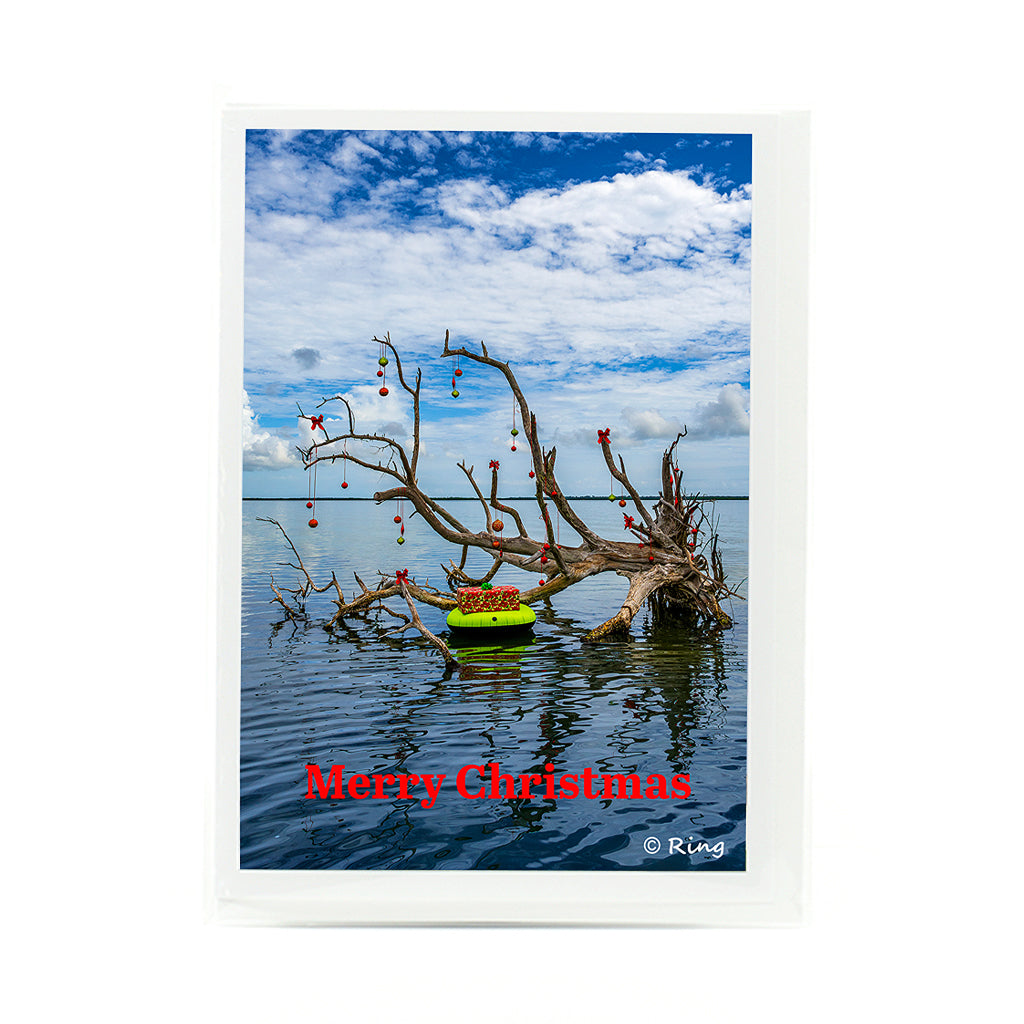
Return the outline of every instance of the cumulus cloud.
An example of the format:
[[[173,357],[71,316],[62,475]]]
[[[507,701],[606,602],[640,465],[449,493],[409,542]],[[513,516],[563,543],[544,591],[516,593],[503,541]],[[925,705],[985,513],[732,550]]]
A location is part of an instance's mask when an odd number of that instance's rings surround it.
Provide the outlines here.
[[[252,409],[247,392],[243,391],[243,424],[242,431],[243,469],[261,469],[278,470],[290,468],[296,464],[296,457],[290,444],[283,439],[267,431],[260,429],[258,419]]]
[[[580,140],[524,133],[498,140],[483,133],[362,133],[320,142],[263,147],[251,164],[246,244],[245,367],[259,383],[259,412],[280,422],[295,411],[295,401],[342,391],[355,403],[359,429],[382,429],[406,439],[412,428],[405,395],[388,367],[388,398],[378,396],[377,349],[369,340],[389,330],[407,368],[424,367],[423,439],[438,453],[447,448],[487,465],[477,448],[507,434],[508,403],[499,381],[470,366],[457,403],[450,398],[451,367],[438,358],[445,328],[451,328],[453,344],[488,345],[492,354],[512,362],[548,439],[594,449],[596,427],[613,426],[620,445],[656,448],[688,423],[691,438],[723,438],[741,452],[749,425],[742,388],[749,366],[751,188],[686,170],[668,170],[650,142],[624,144],[606,161],[607,176],[587,179],[518,172],[525,151],[587,146]],[[458,170],[458,147],[466,148],[467,170]],[[638,158],[622,173],[627,152]]]
[[[624,410],[623,419],[633,438],[641,440],[656,439],[673,439],[684,430],[684,425],[679,419],[666,417],[659,411],[652,409],[643,410]]]
[[[747,393],[739,383],[733,383],[723,387],[714,401],[704,403],[698,407],[696,422],[690,431],[691,436],[698,438],[713,438],[737,436],[749,434],[750,426],[749,401]]]

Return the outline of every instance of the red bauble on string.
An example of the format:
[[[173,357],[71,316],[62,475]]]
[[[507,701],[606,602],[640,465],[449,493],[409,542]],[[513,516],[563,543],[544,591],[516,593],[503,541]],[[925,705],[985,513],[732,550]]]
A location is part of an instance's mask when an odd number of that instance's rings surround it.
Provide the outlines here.
[[[529,476],[531,479],[535,477],[535,472],[531,470],[529,473]]]
[[[499,520],[494,520],[492,524],[494,530],[498,532],[503,531],[504,527],[503,521]]]
[[[396,524],[402,522],[402,518],[400,515],[396,515],[393,520]]]
[[[377,372],[377,376],[379,377],[383,377],[384,375],[384,371],[382,370],[378,370]]]
[[[306,504],[307,509],[312,509],[313,507],[313,503],[309,500]]]
[[[344,480],[341,485],[342,489],[347,489],[348,485],[346,481],[345,483]]]
[[[496,548],[500,547],[500,540],[496,539],[492,541],[492,547]]]
[[[462,375],[464,372],[460,370],[462,369],[456,369],[454,372],[455,376],[458,377]]]
[[[557,491],[553,490],[550,495],[553,499],[558,497],[558,495]]]
[[[386,387],[381,387],[379,390],[379,394],[382,396],[387,396],[389,393],[389,389]]]
[[[308,523],[310,528],[315,528],[318,526],[318,522],[315,518],[311,518]]]
[[[649,555],[649,562],[653,562],[654,561],[654,557],[653,555]]]
[[[619,501],[619,506],[621,507],[625,507],[627,503],[627,502],[623,499]]]
[[[548,560],[547,556],[541,556],[540,560],[541,564],[546,564]]]
[[[515,446],[514,443],[511,447],[511,451],[514,452],[517,450],[516,444]]]
[[[550,549],[550,545],[548,543],[544,543],[543,545],[543,549],[545,550],[549,550]]]

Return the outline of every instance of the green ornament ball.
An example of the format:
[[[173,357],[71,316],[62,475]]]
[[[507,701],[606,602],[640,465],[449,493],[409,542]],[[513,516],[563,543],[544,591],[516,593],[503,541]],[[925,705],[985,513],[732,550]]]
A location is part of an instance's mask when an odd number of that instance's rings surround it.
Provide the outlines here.
[[[389,359],[386,357],[381,356],[378,361],[379,365],[384,366],[388,365]]]
[[[610,501],[614,501],[617,499],[616,498],[614,494],[610,494],[608,500]]]
[[[401,545],[405,543],[405,540],[404,536],[400,536],[397,538],[397,542],[400,546]]]
[[[519,432],[517,428],[512,428],[511,433],[512,437],[518,436]]]
[[[452,390],[451,394],[453,398],[458,398],[459,396],[459,391],[457,390]]]

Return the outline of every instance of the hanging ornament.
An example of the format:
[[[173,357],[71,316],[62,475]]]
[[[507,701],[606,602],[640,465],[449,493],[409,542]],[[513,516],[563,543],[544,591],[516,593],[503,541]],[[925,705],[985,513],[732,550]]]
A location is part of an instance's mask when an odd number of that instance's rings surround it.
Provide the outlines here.
[[[517,448],[515,440],[519,432],[516,425],[516,403],[515,396],[513,396],[512,409],[512,423],[511,434],[512,438],[511,451],[515,452]]]
[[[308,473],[307,478],[308,491],[307,498],[307,508],[312,510],[314,516],[308,521],[309,528],[316,528],[318,523],[315,517],[316,488],[317,470],[317,461],[315,460],[312,466],[312,473]],[[315,431],[317,425],[314,417],[314,424],[313,428]],[[315,454],[311,448],[310,455]],[[318,418],[322,421],[322,416]]]
[[[626,507],[627,503],[625,499],[620,499],[619,502],[619,506],[622,507]]]
[[[384,342],[380,342],[380,351],[378,363],[381,368],[377,371],[377,377],[381,379],[381,386],[378,393],[385,398],[389,394],[389,390],[386,386],[386,368],[389,363],[386,353],[386,347]]]
[[[535,472],[532,470],[529,471],[529,476],[531,479],[535,477]]]
[[[397,512],[393,518],[393,522],[400,525],[400,534],[396,542],[402,545],[405,541],[404,534],[405,529],[404,520],[404,499],[400,496],[397,500]]]
[[[461,369],[461,355],[455,355],[455,366],[451,383],[452,385],[452,389],[451,394],[453,398],[459,398],[459,392],[456,386],[456,378],[461,377],[463,372]]]
[[[343,458],[343,480],[341,485],[342,489],[347,489],[348,486],[347,481],[347,458]],[[347,440],[345,440],[343,446],[344,453],[347,457]]]

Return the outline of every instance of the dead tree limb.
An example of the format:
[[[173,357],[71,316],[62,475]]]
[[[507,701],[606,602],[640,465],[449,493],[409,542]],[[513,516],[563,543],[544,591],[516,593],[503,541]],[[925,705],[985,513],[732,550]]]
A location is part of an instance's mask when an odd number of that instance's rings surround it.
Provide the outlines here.
[[[720,606],[723,598],[736,595],[727,582],[716,526],[699,496],[686,496],[676,455],[685,427],[662,455],[660,495],[649,509],[628,474],[624,459],[612,451],[611,428],[597,429],[597,440],[607,469],[629,497],[635,514],[623,514],[627,539],[601,537],[578,514],[556,479],[556,447],[544,448],[538,423],[510,364],[491,357],[482,341],[479,352],[453,346],[446,330],[441,358],[460,357],[497,371],[504,377],[518,409],[533,468],[534,496],[544,527],[540,537],[532,537],[519,512],[499,497],[499,460],[491,460],[490,495],[485,495],[465,461],[458,463],[483,509],[483,530],[473,531],[419,485],[417,478],[421,441],[422,372],[418,367],[411,383],[390,334],[372,339],[393,355],[399,383],[412,402],[413,420],[411,448],[397,438],[357,431],[354,410],[342,393],[323,399],[317,408],[339,399],[348,412],[348,431],[332,437],[320,418],[298,414],[312,426],[310,444],[299,448],[307,471],[322,463],[342,460],[392,478],[394,485],[373,495],[377,504],[403,497],[436,535],[461,549],[460,561],[443,566],[449,593],[384,575],[374,589],[355,576],[362,591],[346,602],[335,574],[324,587],[316,587],[290,539],[284,534],[297,562],[289,564],[303,575],[295,592],[274,585],[275,599],[291,616],[303,616],[306,596],[336,588],[334,624],[381,607],[389,597],[403,596],[415,616],[396,631],[415,628],[452,663],[450,650],[417,618],[413,600],[447,610],[456,606],[455,591],[461,586],[488,584],[504,565],[544,575],[544,583],[521,592],[523,604],[543,600],[593,575],[611,571],[629,580],[629,590],[618,612],[584,637],[592,641],[624,635],[646,601],[657,621],[679,620],[724,629],[732,623]],[[491,565],[481,578],[465,572],[470,549],[487,551]],[[578,546],[559,544],[551,509],[581,538]],[[511,518],[518,530],[516,537],[496,528],[492,511]],[[377,451],[376,459],[357,452],[360,445]]]

